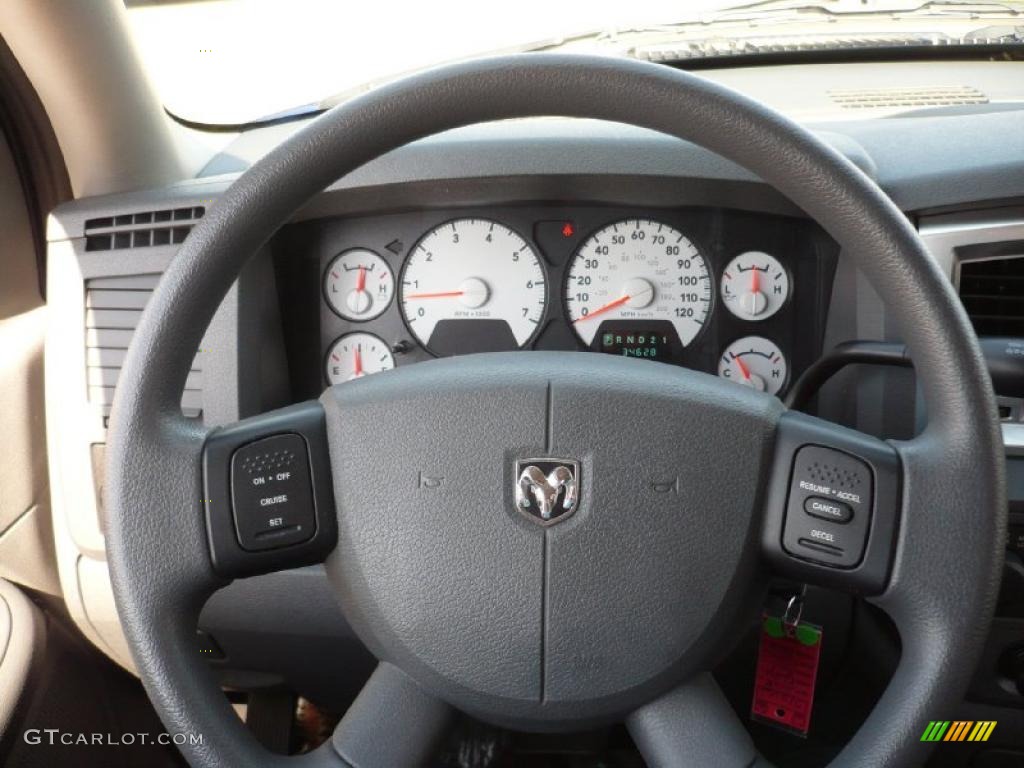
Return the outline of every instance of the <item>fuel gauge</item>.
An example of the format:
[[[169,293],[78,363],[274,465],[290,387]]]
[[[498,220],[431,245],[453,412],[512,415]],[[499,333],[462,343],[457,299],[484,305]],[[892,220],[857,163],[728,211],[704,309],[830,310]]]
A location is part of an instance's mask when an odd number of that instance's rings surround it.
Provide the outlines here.
[[[719,376],[770,394],[777,394],[785,384],[787,379],[787,363],[783,354],[776,344],[770,340],[759,336],[748,336],[735,341],[726,348],[721,357],[718,369]]]
[[[381,338],[373,334],[359,332],[344,335],[337,340],[328,352],[326,364],[326,377],[332,385],[363,377],[370,374],[392,369],[395,365],[394,358],[388,344]]]

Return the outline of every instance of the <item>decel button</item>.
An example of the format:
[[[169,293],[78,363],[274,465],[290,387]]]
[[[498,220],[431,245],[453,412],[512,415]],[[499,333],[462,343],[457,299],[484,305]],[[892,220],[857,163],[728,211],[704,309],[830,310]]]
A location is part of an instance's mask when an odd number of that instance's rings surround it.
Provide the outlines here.
[[[238,540],[242,548],[251,551],[269,550],[293,545],[310,539],[315,532],[315,514],[308,452],[304,438],[297,434],[281,434],[253,442],[236,450],[231,459],[232,506]]]
[[[848,504],[811,495],[804,500],[804,510],[809,515],[820,519],[838,523],[847,523],[853,518],[853,510]]]

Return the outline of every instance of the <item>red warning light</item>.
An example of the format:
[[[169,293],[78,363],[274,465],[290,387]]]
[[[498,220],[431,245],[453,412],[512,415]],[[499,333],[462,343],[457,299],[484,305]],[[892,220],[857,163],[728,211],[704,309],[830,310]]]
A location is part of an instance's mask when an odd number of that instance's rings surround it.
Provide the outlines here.
[[[573,237],[575,230],[571,222],[566,222],[561,230],[563,237],[568,238]]]

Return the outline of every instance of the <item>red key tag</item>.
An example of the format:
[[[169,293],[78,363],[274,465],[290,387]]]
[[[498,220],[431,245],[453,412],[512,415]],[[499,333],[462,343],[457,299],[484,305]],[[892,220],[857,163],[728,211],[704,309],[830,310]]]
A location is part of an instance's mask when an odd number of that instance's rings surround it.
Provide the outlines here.
[[[773,725],[805,738],[809,730],[822,639],[822,627],[799,621],[789,625],[781,619],[764,614],[762,618],[760,644],[756,672],[751,716],[753,720]]]

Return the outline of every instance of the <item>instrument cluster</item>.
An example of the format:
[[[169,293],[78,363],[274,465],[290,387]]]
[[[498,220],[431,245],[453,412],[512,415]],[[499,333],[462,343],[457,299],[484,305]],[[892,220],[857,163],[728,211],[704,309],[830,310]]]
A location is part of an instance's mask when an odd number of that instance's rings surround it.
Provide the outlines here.
[[[836,255],[835,245],[816,225],[806,220],[726,209],[644,210],[598,206],[510,206],[504,209],[431,211],[306,222],[291,226],[276,260],[285,325],[304,337],[288,347],[308,347],[308,329],[317,326],[320,343],[314,381],[311,356],[290,350],[292,372],[310,395],[323,387],[434,357],[516,349],[586,350],[688,366],[773,394],[783,393],[791,378],[819,355]],[[314,314],[309,310],[309,283],[315,278],[323,298]]]

